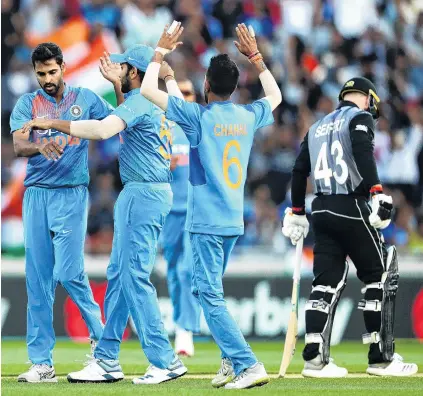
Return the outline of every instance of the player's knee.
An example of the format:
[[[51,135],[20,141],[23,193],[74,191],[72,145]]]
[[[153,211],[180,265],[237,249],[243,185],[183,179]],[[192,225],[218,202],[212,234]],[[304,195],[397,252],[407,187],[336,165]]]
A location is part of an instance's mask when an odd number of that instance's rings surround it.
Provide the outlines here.
[[[357,275],[358,279],[366,285],[373,283],[379,282],[381,279],[384,272],[384,269],[381,264],[379,266],[370,271],[362,272],[364,271],[357,272]]]
[[[223,297],[223,293],[203,292],[199,292],[199,298],[200,304],[205,312],[206,312],[208,317],[214,318],[218,318],[222,313],[222,311],[226,310],[226,303]]]
[[[313,282],[313,286],[322,285],[320,286],[325,286],[333,288],[337,288],[336,287],[343,278],[344,274],[342,270],[338,271],[339,270],[335,270],[333,271],[326,271],[323,273],[316,276]]]
[[[151,292],[154,288],[150,280],[149,274],[148,276],[144,273],[139,273],[135,274],[130,271],[124,271],[126,272],[121,274],[120,279],[123,289],[128,290],[132,290],[135,286],[139,292],[148,291],[146,292]]]
[[[201,286],[197,287],[196,292],[201,300],[202,300],[209,304],[214,305],[224,303],[223,292],[218,291],[210,287]]]
[[[85,274],[83,270],[79,271],[81,272],[65,272],[65,271],[60,273],[55,276],[56,280],[66,289],[67,289],[67,285],[75,283],[81,283],[85,281],[86,274]]]

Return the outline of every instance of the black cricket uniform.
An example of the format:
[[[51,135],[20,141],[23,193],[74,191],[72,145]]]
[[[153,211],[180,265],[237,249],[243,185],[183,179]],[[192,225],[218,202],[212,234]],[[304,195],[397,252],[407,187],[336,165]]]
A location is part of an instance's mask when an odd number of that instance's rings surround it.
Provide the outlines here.
[[[335,288],[339,285],[342,292],[348,271],[345,257],[349,256],[357,269],[358,278],[365,284],[379,282],[385,269],[386,248],[381,233],[370,225],[368,218],[371,213],[371,209],[368,203],[371,187],[380,184],[373,154],[374,144],[374,120],[369,112],[361,110],[352,102],[341,101],[337,109],[311,126],[301,146],[300,152],[293,168],[292,189],[293,214],[305,214],[304,210],[307,176],[312,177],[316,197],[313,202],[311,221],[315,236],[313,276],[313,287],[319,286]],[[322,333],[328,316],[323,312],[310,308],[306,313],[306,333]],[[364,320],[368,333],[379,331],[381,322],[380,312],[364,311]],[[320,291],[312,291],[309,302],[316,302],[322,299],[329,303],[333,294],[323,292],[321,287]],[[317,356],[319,344],[311,343],[306,346],[303,354],[304,360],[310,360]],[[369,363],[375,363],[383,361],[377,344],[370,344]],[[382,299],[381,291],[372,289],[366,292],[366,299]]]

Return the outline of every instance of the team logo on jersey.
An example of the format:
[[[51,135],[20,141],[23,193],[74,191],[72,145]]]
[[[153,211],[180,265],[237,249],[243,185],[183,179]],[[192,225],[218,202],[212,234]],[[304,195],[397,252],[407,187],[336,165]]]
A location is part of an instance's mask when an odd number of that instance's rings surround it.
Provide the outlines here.
[[[81,116],[82,112],[82,108],[78,105],[74,105],[70,108],[70,112],[73,118],[79,118]]]
[[[361,131],[368,132],[368,127],[364,125],[359,124],[357,125],[356,126],[355,130],[359,130]]]
[[[354,86],[354,83],[356,82],[352,81],[348,81],[345,85],[345,87],[350,87]]]

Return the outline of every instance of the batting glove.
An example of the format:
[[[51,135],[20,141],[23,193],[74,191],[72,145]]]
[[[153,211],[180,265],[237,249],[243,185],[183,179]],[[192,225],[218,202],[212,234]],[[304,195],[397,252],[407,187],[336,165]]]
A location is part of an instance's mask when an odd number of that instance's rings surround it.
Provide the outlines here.
[[[393,208],[392,197],[384,194],[377,194],[372,197],[372,212],[369,217],[369,222],[374,228],[381,229],[388,227],[391,221],[391,217],[393,212]]]
[[[291,239],[292,244],[295,245],[303,236],[305,239],[308,234],[309,230],[309,223],[305,215],[297,215],[293,214],[291,208],[287,208],[285,211],[285,215],[284,217],[282,231],[283,235]]]

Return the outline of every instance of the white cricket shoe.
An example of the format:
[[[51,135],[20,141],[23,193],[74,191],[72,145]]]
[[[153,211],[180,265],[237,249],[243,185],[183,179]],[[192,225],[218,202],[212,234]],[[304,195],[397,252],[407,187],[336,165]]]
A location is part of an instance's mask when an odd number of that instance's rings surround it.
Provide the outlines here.
[[[316,358],[305,362],[304,368],[301,373],[303,377],[318,378],[342,378],[347,376],[348,372],[346,368],[340,367],[335,364],[331,357],[328,364],[323,363],[320,353]]]
[[[264,385],[270,381],[270,379],[262,363],[258,362],[251,367],[243,371],[237,376],[232,381],[225,385],[225,389],[242,389],[251,388]]]
[[[401,377],[410,376],[416,374],[418,370],[418,366],[413,363],[404,363],[402,358],[399,354],[395,353],[391,362],[380,363],[376,364],[370,364],[366,371],[369,375],[382,376],[396,376]]]
[[[28,371],[18,376],[18,382],[39,383],[45,382],[48,383],[56,383],[59,381],[55,375],[55,371],[54,367],[46,364],[33,364]]]
[[[176,379],[186,374],[188,370],[180,359],[177,357],[167,369],[161,369],[151,364],[149,366],[144,376],[138,378],[134,378],[132,381],[133,384],[140,385],[144,385],[157,384],[168,381]]]
[[[74,372],[68,374],[67,378],[70,383],[109,383],[119,381],[125,378],[118,360],[91,359],[86,363],[86,367],[80,371]]]
[[[222,358],[221,362],[221,366],[217,374],[213,379],[212,382],[212,386],[216,388],[219,388],[223,386],[232,381],[235,377],[235,375],[231,361],[227,358]]]
[[[177,328],[175,335],[175,351],[179,356],[194,357],[194,350],[193,333],[181,328]]]

